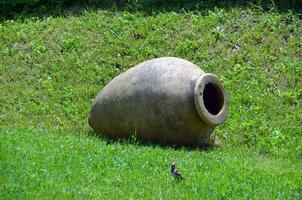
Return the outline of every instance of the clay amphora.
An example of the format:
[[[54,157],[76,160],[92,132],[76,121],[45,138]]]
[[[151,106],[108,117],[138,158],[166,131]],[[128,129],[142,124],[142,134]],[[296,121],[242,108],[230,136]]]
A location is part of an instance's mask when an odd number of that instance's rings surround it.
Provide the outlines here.
[[[179,145],[199,146],[206,141],[216,126],[224,122],[227,116],[228,100],[227,93],[217,77],[213,74],[206,73],[191,62],[179,58],[171,57],[162,57],[141,63],[119,75],[109,82],[97,96],[92,106],[89,119],[89,123],[96,133],[115,138],[126,138],[134,136],[143,141],[149,141]]]

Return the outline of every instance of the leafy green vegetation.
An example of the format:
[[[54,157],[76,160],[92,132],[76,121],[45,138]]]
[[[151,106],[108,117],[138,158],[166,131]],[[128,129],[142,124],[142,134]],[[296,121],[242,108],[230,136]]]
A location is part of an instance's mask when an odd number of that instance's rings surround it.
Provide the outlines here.
[[[49,9],[54,10],[61,10],[67,7],[75,7],[79,6],[81,7],[115,9],[119,9],[131,11],[135,11],[142,10],[140,11],[169,10],[185,10],[189,11],[196,10],[201,10],[210,8],[219,7],[229,8],[235,5],[238,6],[254,6],[261,9],[268,9],[289,10],[287,9],[296,10],[301,10],[302,6],[302,2],[295,0],[286,0],[288,1],[280,0],[201,0],[146,0],[92,0],[50,0],[46,1],[40,0],[0,0],[0,11],[5,11],[9,13],[1,13],[4,15],[14,14],[18,14],[18,11],[22,11],[24,15],[24,13],[37,13],[37,11],[49,11]]]
[[[78,197],[112,197],[197,199],[210,198],[264,198],[301,198],[302,194],[301,180],[302,136],[301,132],[302,116],[302,22],[298,15],[290,11],[282,13],[275,11],[266,12],[253,8],[235,8],[229,9],[212,9],[201,12],[170,11],[149,13],[138,11],[87,10],[75,15],[70,9],[58,16],[28,17],[5,19],[0,22],[0,125],[0,195],[7,198]],[[196,150],[166,148],[140,145],[133,142],[128,143],[118,142],[109,143],[106,139],[94,137],[88,134],[90,130],[86,120],[94,97],[112,78],[140,62],[161,56],[172,56],[184,58],[200,66],[204,71],[217,74],[229,93],[230,99],[229,117],[225,123],[215,129],[214,136],[219,136],[223,141],[223,148],[207,152]],[[169,164],[174,160],[186,178],[184,182],[175,183],[169,173]]]

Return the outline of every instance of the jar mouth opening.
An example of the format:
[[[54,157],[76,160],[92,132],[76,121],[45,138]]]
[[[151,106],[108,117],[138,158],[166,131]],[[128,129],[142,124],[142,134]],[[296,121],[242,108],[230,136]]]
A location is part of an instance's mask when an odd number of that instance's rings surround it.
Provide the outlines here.
[[[197,109],[198,113],[203,121],[207,124],[211,126],[215,126],[220,124],[224,122],[227,117],[228,99],[227,93],[226,91],[218,79],[214,74],[210,74],[206,73],[201,76],[197,81],[194,90],[194,97],[195,105]]]
[[[223,106],[224,98],[222,93],[218,86],[213,83],[207,83],[204,88],[203,93],[203,100],[205,107],[209,113],[210,113],[213,115],[217,115],[221,110]]]

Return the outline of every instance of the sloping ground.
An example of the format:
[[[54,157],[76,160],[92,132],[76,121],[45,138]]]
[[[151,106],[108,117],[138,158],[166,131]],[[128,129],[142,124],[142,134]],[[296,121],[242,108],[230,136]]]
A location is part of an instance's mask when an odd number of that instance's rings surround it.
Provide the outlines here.
[[[97,12],[86,12],[78,16],[17,20],[9,20],[1,22],[0,35],[1,111],[1,125],[29,125],[46,128],[84,130],[88,129],[86,120],[92,101],[96,95],[109,80],[129,68],[145,60],[163,56],[176,56],[192,61],[206,71],[217,74],[229,92],[230,100],[230,116],[226,123],[215,131],[228,143],[232,141],[234,145],[247,145],[262,151],[278,155],[302,157],[302,140],[301,136],[302,112],[301,98],[302,92],[302,21],[292,13],[266,13],[250,10],[233,9],[228,11],[222,10],[209,11],[205,16],[192,13],[179,13],[171,12],[146,15],[139,13],[101,11]]]
[[[216,9],[202,14],[195,12],[167,12],[151,14],[121,11],[113,12],[104,10],[94,11],[87,11],[79,15],[65,13],[64,17],[27,18],[1,21],[0,28],[0,122],[1,126],[0,145],[0,197],[66,197],[91,197],[176,198],[198,199],[207,197],[218,198],[301,198],[302,118],[302,20],[292,13],[263,12],[256,10],[234,8],[230,10]],[[196,150],[178,150],[134,144],[114,143],[106,144],[106,140],[89,136],[89,129],[86,118],[89,112],[92,101],[97,94],[112,78],[140,62],[160,56],[174,56],[186,59],[196,64],[206,71],[217,74],[229,93],[230,99],[229,119],[224,124],[216,129],[214,134],[223,139],[223,148],[208,153]],[[169,163],[176,161],[187,180],[177,184],[169,175]]]
[[[282,159],[270,158],[248,150],[240,148],[206,152],[194,150],[163,148],[156,146],[145,146],[128,143],[108,143],[85,133],[81,134],[62,134],[51,131],[40,131],[28,129],[1,129],[0,136],[1,152],[0,156],[1,160],[0,189],[1,198],[6,199],[14,198],[19,199],[47,198],[51,199],[55,198],[64,199],[74,198],[79,199],[95,198],[108,199],[236,199],[300,199],[302,195],[302,175],[301,162]],[[178,182],[173,179],[170,173],[170,166],[171,162],[176,162],[179,170],[184,177],[183,181]]]

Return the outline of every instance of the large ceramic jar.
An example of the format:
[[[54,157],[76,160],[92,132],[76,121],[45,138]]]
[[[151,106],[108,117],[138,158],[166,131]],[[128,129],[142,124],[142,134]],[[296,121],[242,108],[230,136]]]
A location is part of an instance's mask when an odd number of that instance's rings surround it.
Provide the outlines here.
[[[134,135],[141,140],[181,145],[198,146],[205,142],[216,126],[224,122],[227,116],[228,100],[227,93],[217,77],[213,74],[206,73],[191,62],[179,58],[171,57],[164,57],[143,62],[124,72],[109,82],[97,96],[92,106],[89,121],[90,126],[99,134],[115,138],[126,138]]]

